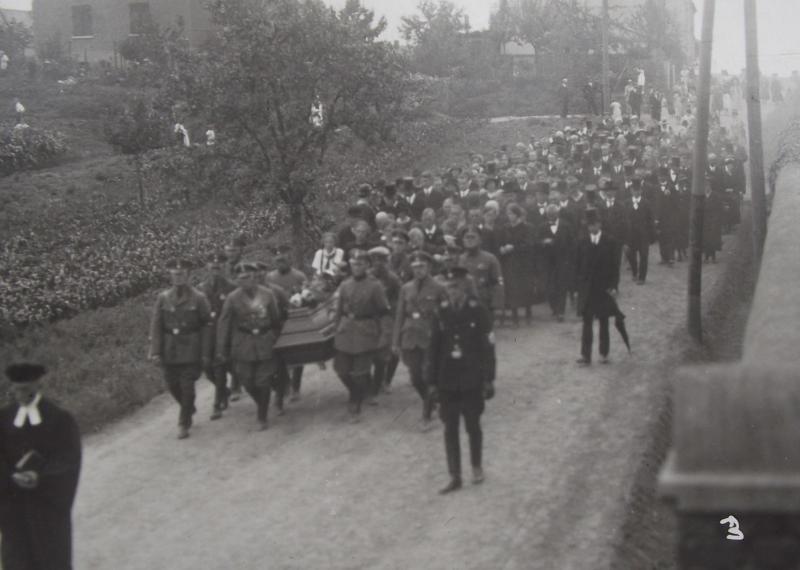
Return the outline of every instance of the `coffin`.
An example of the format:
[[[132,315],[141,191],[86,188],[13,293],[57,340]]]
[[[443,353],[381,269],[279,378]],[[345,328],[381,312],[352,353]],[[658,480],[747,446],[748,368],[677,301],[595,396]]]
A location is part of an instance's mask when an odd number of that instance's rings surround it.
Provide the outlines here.
[[[322,333],[334,320],[336,295],[330,297],[313,309],[305,308],[292,309],[274,348],[288,366],[302,365],[326,361],[334,356],[334,331],[328,331],[326,335]]]

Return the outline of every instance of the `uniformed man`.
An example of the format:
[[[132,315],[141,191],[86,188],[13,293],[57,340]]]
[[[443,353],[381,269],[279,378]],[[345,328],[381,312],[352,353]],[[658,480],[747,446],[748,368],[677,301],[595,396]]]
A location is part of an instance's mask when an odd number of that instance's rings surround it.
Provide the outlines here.
[[[375,354],[373,365],[372,382],[370,392],[370,403],[375,405],[377,395],[382,389],[386,390],[396,370],[399,359],[391,350],[391,346],[396,310],[400,291],[402,284],[400,280],[387,266],[391,254],[387,248],[380,246],[369,250],[372,265],[370,274],[383,285],[390,308],[389,312],[382,319],[381,336],[378,349]]]
[[[472,470],[474,484],[482,483],[484,479],[482,464],[482,436],[480,417],[484,409],[484,401],[494,396],[494,368],[490,366],[493,340],[487,311],[476,298],[468,294],[468,271],[461,266],[446,271],[448,300],[442,302],[434,320],[426,370],[428,379],[440,402],[440,416],[445,426],[444,436],[450,482],[439,492],[444,495],[462,487],[459,432],[460,419],[463,415],[469,439]]]
[[[257,419],[261,430],[267,429],[267,415],[270,397],[271,380],[276,370],[276,363],[273,351],[273,347],[280,331],[281,320],[275,294],[267,288],[258,284],[257,279],[258,267],[252,263],[239,263],[235,269],[239,288],[232,292],[226,299],[218,322],[216,356],[220,363],[231,363],[236,376],[256,403],[257,407]]]
[[[474,280],[479,301],[486,307],[490,315],[493,315],[494,299],[498,297],[497,290],[503,288],[503,279],[499,261],[493,254],[481,249],[482,238],[480,230],[474,226],[470,226],[465,231],[462,238],[464,245],[464,253],[460,256],[459,265],[466,268]]]
[[[207,278],[200,284],[199,289],[206,297],[211,309],[211,326],[209,330],[209,356],[212,357],[216,348],[216,327],[225,299],[237,286],[225,276],[224,269],[228,259],[224,253],[216,252],[209,255],[207,259]],[[225,364],[211,362],[205,371],[207,378],[215,385],[215,395],[211,420],[222,418],[222,411],[228,407],[228,399],[230,391],[227,387],[227,375],[229,371]]]
[[[259,261],[254,263],[258,271],[257,276],[257,283],[269,289],[275,295],[280,321],[280,325],[279,329],[281,330],[289,317],[289,312],[291,304],[291,298],[284,288],[274,282],[269,280],[269,264]],[[276,372],[271,385],[272,389],[275,393],[275,407],[279,416],[284,415],[285,411],[284,404],[286,392],[289,390],[291,381],[289,371],[285,363],[277,354],[276,356]]]
[[[292,267],[290,257],[292,247],[287,245],[280,245],[273,249],[275,269],[267,274],[265,285],[274,284],[283,289],[290,297],[301,293],[308,285],[308,277],[301,271]],[[299,366],[291,369],[290,401],[299,399],[302,379],[303,367]]]
[[[78,427],[73,416],[42,395],[40,378],[47,373],[42,365],[24,363],[11,365],[5,370],[11,384],[12,403],[0,409],[0,533],[2,537],[0,548],[0,566],[6,570],[67,570],[72,568],[72,548],[71,511],[78,483],[81,465],[81,443]]]
[[[150,358],[161,365],[168,389],[180,406],[178,439],[188,438],[195,407],[195,383],[211,363],[210,340],[211,308],[205,295],[189,284],[189,270],[191,265],[187,260],[173,259],[166,264],[172,286],[158,295],[150,323]]]
[[[227,257],[227,276],[230,281],[235,282],[235,276],[234,269],[240,263],[246,244],[246,240],[244,236],[240,235],[232,239],[230,243],[225,246],[224,252]],[[226,374],[230,379],[229,400],[233,402],[238,401],[241,397],[241,383],[235,376],[231,369]]]
[[[336,352],[334,362],[334,369],[349,392],[348,412],[352,423],[361,421],[361,407],[369,389],[371,368],[375,352],[379,347],[381,328],[381,319],[391,310],[383,286],[379,281],[368,276],[369,254],[363,250],[352,250],[349,257],[351,276],[340,285],[335,317],[332,326],[335,330],[334,345]]]
[[[393,352],[400,355],[409,372],[411,382],[423,402],[423,429],[428,429],[431,420],[433,400],[430,396],[429,386],[424,377],[424,366],[427,351],[430,345],[433,320],[438,307],[446,298],[445,288],[430,275],[432,258],[426,251],[415,252],[411,259],[411,266],[414,276],[413,280],[407,283],[401,288],[397,307],[392,344]]]

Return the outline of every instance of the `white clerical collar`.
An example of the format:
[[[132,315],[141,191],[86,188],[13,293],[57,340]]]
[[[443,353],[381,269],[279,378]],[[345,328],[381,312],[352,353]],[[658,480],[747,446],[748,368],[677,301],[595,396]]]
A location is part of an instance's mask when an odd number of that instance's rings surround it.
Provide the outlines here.
[[[602,233],[601,231],[596,234],[590,234],[591,240],[594,245],[598,245]]]
[[[41,424],[42,420],[38,405],[41,400],[41,393],[37,393],[33,400],[28,404],[24,405],[20,405],[14,421],[14,426],[18,428],[24,427],[27,419],[31,426],[37,426]]]

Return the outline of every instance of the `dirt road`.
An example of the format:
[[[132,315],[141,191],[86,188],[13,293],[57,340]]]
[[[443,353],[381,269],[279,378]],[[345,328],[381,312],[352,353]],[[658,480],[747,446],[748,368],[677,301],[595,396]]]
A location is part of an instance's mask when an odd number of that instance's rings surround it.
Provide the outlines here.
[[[81,570],[422,569],[596,570],[607,567],[613,541],[624,513],[626,494],[638,463],[652,386],[640,376],[668,357],[669,334],[685,320],[686,262],[670,269],[656,264],[658,253],[653,247],[649,283],[639,288],[624,275],[620,300],[634,344],[634,355],[628,356],[612,327],[612,364],[577,368],[580,325],[575,317],[562,324],[551,322],[542,307],[533,326],[498,331],[499,368],[498,393],[484,414],[486,483],[442,498],[435,492],[447,479],[441,427],[427,433],[420,432],[420,406],[402,368],[392,394],[382,398],[380,406],[367,409],[364,422],[355,426],[344,422],[345,392],[331,371],[306,370],[303,398],[283,417],[272,416],[269,431],[255,432],[255,406],[245,399],[233,404],[221,421],[209,422],[210,384],[201,385],[196,425],[189,440],[175,440],[177,408],[163,396],[141,411],[86,442],[85,461],[75,514],[76,568]],[[703,277],[706,291],[720,271],[720,266],[707,266]],[[466,442],[462,435],[464,462],[468,466]]]

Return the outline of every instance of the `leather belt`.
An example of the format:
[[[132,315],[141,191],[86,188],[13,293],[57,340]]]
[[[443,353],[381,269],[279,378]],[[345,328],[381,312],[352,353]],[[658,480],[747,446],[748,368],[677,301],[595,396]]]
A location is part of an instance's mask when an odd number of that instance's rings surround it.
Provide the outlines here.
[[[170,335],[177,336],[196,334],[201,329],[190,329],[175,328],[171,329],[164,329],[163,332]]]
[[[253,328],[237,327],[238,331],[255,336],[263,335],[269,333],[273,329],[265,327],[257,328]]]

